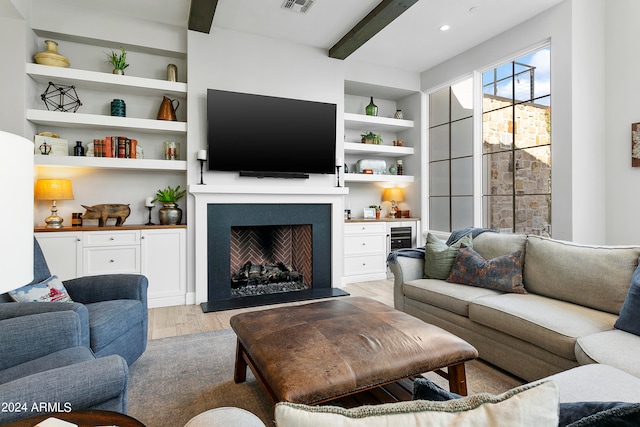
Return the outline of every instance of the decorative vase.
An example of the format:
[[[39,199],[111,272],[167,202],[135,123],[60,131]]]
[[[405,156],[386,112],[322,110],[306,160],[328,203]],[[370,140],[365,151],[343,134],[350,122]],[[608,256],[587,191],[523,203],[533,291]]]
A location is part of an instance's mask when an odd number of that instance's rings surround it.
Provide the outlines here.
[[[118,69],[113,69],[112,73],[118,75],[124,75],[124,70]]]
[[[395,115],[394,113],[394,118],[397,119],[402,119],[404,118],[402,110],[396,110]]]
[[[176,225],[180,224],[182,217],[182,210],[178,207],[177,203],[163,203],[163,207],[159,211],[159,220],[162,225]]]
[[[367,105],[365,109],[366,115],[373,116],[377,116],[378,114],[378,107],[374,104],[373,97],[370,97],[370,101],[369,105]]]
[[[178,78],[178,73],[177,66],[174,64],[168,64],[167,69],[167,80],[173,82],[177,82]]]
[[[38,64],[61,67],[69,67],[70,64],[68,59],[62,55],[58,53],[57,49],[58,43],[54,41],[50,40],[45,40],[46,47],[47,49],[34,55],[34,61]]]

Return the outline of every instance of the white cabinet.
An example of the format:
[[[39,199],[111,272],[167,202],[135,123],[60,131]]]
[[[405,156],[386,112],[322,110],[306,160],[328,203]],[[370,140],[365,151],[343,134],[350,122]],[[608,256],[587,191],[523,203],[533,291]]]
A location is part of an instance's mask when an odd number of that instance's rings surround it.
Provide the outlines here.
[[[374,280],[381,280],[393,277],[387,266],[386,259],[391,250],[391,235],[393,230],[410,229],[410,240],[407,242],[411,248],[421,245],[421,239],[417,234],[420,227],[420,222],[418,218],[402,220],[396,220],[356,221],[344,224],[344,272],[342,284]]]
[[[148,296],[149,308],[185,304],[186,286],[186,228],[182,227],[172,228],[138,228],[131,226],[124,229],[112,227],[108,230],[74,231],[61,230],[57,231],[35,232],[52,274],[58,275],[62,280],[82,276],[109,274],[144,274],[149,280]]]
[[[345,255],[343,284],[362,281],[386,279],[386,265],[387,245],[386,228],[384,222],[370,222],[368,223],[351,223],[345,224],[344,231],[344,257]]]
[[[149,298],[151,307],[178,305],[184,305],[186,292],[186,229],[152,229],[141,231],[141,272],[148,278],[150,285]]]
[[[83,268],[82,259],[82,232],[69,232],[60,233],[54,232],[39,232],[35,233],[36,238],[41,248],[52,275],[57,275],[62,281],[77,277],[82,275]]]
[[[140,274],[140,230],[113,231],[92,231],[83,233],[83,275],[118,274]]]

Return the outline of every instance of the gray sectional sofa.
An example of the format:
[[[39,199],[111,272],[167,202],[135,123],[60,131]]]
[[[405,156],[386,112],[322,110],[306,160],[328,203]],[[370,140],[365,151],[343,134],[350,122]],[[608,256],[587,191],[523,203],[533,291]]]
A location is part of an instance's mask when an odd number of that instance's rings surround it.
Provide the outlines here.
[[[394,275],[394,300],[396,308],[458,335],[476,347],[481,358],[527,381],[532,381],[585,364],[596,363],[610,365],[640,378],[640,365],[634,362],[640,352],[640,336],[613,328],[626,296],[640,256],[640,247],[587,246],[535,236],[484,232],[473,239],[472,248],[487,260],[522,250],[522,277],[527,294],[507,293],[489,289],[424,278],[424,259],[400,256],[388,264]]]

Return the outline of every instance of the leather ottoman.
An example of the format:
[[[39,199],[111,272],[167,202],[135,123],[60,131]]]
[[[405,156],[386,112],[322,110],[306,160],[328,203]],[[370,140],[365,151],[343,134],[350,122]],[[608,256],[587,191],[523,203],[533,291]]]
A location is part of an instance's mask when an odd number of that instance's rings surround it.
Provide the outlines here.
[[[477,350],[465,341],[446,331],[371,299],[358,297],[349,297],[295,306],[290,306],[244,313],[232,317],[230,323],[237,336],[237,348],[234,381],[245,382],[247,365],[274,402],[284,401],[308,404],[318,404],[428,372],[448,368],[442,375],[449,379],[451,392],[467,395],[464,362],[478,357]]]

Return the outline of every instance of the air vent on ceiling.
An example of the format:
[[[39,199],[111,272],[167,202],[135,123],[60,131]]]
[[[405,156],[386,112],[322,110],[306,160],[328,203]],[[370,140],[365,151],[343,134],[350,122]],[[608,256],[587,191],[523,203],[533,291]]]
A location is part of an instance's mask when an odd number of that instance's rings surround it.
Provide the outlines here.
[[[314,3],[316,0],[284,0],[284,1],[281,7],[288,10],[300,13],[306,13]]]

